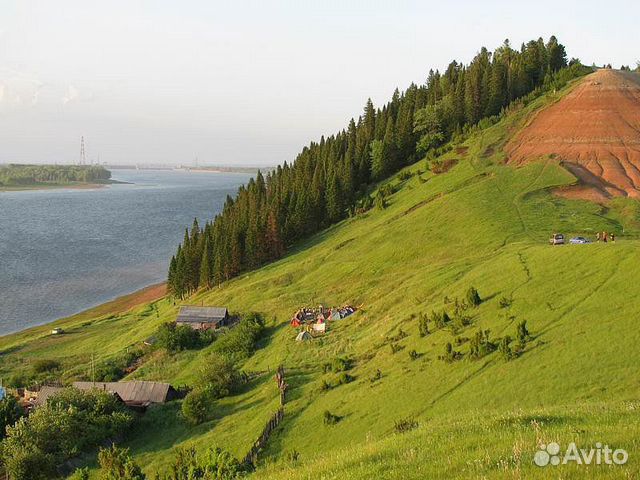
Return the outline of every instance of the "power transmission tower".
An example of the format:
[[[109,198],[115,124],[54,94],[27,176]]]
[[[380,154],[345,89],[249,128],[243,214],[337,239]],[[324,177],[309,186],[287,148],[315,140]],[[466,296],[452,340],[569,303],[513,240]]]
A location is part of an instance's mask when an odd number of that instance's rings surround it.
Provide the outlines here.
[[[80,158],[79,163],[81,165],[85,165],[86,161],[85,146],[84,142],[84,138],[82,135],[81,140]]]

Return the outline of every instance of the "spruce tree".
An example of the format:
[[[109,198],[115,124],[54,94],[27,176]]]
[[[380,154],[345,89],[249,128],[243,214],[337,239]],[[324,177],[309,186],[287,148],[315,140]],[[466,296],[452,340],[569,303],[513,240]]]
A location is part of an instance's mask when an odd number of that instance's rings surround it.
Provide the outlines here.
[[[200,267],[200,271],[199,286],[202,287],[209,288],[211,285],[211,281],[212,277],[211,272],[211,268],[210,251],[209,240],[210,239],[206,238],[204,245],[203,255],[201,260]]]

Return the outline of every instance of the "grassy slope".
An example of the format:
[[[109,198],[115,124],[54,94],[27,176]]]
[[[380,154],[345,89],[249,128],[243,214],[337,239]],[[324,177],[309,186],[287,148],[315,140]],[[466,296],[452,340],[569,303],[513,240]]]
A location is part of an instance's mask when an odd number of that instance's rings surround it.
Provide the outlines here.
[[[454,150],[445,156],[461,160],[453,170],[441,175],[422,174],[429,181],[390,179],[402,188],[391,197],[389,208],[343,222],[316,236],[280,261],[190,299],[189,303],[222,304],[239,311],[261,310],[269,321],[269,332],[261,348],[244,368],[263,372],[283,361],[288,369],[291,394],[283,425],[263,456],[269,465],[255,472],[257,477],[398,478],[436,476],[495,476],[542,475],[530,464],[537,440],[608,442],[631,451],[630,468],[637,468],[638,440],[636,367],[640,337],[635,321],[638,269],[638,242],[629,235],[616,243],[550,248],[545,242],[552,231],[589,234],[604,230],[628,234],[637,222],[637,207],[624,201],[609,211],[591,203],[554,198],[544,189],[572,182],[573,178],[550,159],[516,170],[500,165],[502,143],[520,127],[534,109],[554,100],[548,97],[510,115],[500,123],[468,139],[466,153]],[[146,415],[129,447],[150,473],[165,466],[173,446],[193,442],[199,449],[218,444],[241,456],[276,407],[276,388],[266,373],[238,396],[220,401],[218,419],[196,428],[188,427],[174,415],[177,405],[168,405]],[[91,353],[106,357],[148,336],[160,322],[175,318],[176,307],[164,299],[150,306],[112,317],[104,315],[84,325],[92,315],[76,320],[72,335],[46,339],[39,330],[0,339],[0,350],[4,350],[0,374],[38,358],[62,357],[69,368],[89,360]],[[447,364],[437,359],[454,335],[445,329],[421,339],[413,315],[445,307],[443,297],[462,297],[469,286],[474,284],[486,300],[473,314],[473,324],[458,335],[470,337],[480,328],[491,330],[493,336],[514,335],[516,322],[525,318],[535,338],[521,357],[507,364],[494,353],[480,360]],[[295,331],[286,323],[297,306],[319,304],[363,304],[363,310],[349,319],[331,324],[327,337],[302,345],[294,342]],[[132,376],[190,383],[206,350],[173,356],[156,355]],[[353,357],[355,382],[321,393],[320,384],[336,375],[322,372],[322,364],[338,355]],[[406,435],[392,434],[395,419],[415,417],[422,427]],[[344,417],[338,425],[329,428],[321,422],[325,409]],[[500,296],[513,296],[512,321],[497,305]],[[397,342],[404,348],[393,355],[388,344],[401,327],[409,336]],[[302,461],[294,466],[283,463],[283,451],[299,450]],[[378,368],[384,377],[374,384],[368,380]],[[422,355],[412,362],[407,352],[414,349]],[[593,470],[615,476],[622,470]],[[468,343],[456,348],[466,354]],[[423,163],[408,170],[425,169]]]

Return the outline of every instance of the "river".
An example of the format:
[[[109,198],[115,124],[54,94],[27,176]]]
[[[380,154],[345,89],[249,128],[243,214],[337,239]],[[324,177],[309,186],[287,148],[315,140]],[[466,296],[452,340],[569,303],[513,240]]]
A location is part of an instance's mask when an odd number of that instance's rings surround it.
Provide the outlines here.
[[[220,211],[227,195],[234,195],[240,185],[246,183],[252,175],[236,173],[199,173],[165,170],[113,170],[112,179],[130,183],[91,189],[65,189],[0,192],[0,336],[70,315],[155,283],[165,280],[170,257],[195,217],[203,223]]]

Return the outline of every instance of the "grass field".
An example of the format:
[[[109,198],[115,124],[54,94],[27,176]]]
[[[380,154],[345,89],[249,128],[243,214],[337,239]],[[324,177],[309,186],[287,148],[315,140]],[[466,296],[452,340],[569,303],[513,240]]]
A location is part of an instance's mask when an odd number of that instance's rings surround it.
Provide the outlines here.
[[[451,171],[434,176],[422,162],[406,169],[413,174],[408,180],[388,179],[397,189],[386,208],[346,220],[305,242],[280,261],[189,298],[185,303],[224,305],[237,312],[260,311],[267,320],[267,332],[257,352],[244,365],[245,370],[263,372],[240,394],[217,402],[215,420],[193,428],[178,417],[179,404],[170,404],[148,412],[126,443],[148,474],[166,468],[177,445],[220,446],[241,457],[277,407],[277,389],[269,372],[283,362],[291,392],[284,420],[263,454],[255,478],[548,478],[634,478],[640,467],[637,369],[640,339],[637,314],[640,209],[636,200],[617,200],[606,206],[554,197],[549,190],[576,180],[551,157],[518,169],[503,166],[502,146],[528,119],[533,111],[559,98],[562,92],[512,111],[497,124],[478,131],[443,157],[458,160]],[[58,358],[68,379],[86,371],[93,355],[99,361],[140,343],[163,322],[175,319],[178,305],[166,298],[123,312],[96,310],[60,322],[69,333],[59,337],[47,336],[48,326],[0,339],[0,376],[27,370],[35,359]],[[583,449],[599,441],[630,452],[627,466],[559,466],[542,469],[532,464],[538,443],[576,441]],[[287,322],[299,306],[348,304],[362,306],[357,314],[329,325],[327,336],[302,344],[294,342],[296,332]],[[206,353],[206,349],[178,354],[152,353],[131,377],[190,384]],[[468,312],[472,324],[458,329],[440,328],[421,338],[416,317],[437,310],[453,310],[452,299],[462,299],[470,286],[476,286],[484,302]],[[532,337],[519,357],[507,362],[497,351],[476,360],[469,359],[469,340],[478,330],[489,330],[493,340],[516,335],[516,325],[525,319]],[[549,247],[547,240],[552,232],[593,237],[600,231],[616,232],[617,243]],[[334,383],[338,374],[324,371],[324,364],[339,356],[352,359],[354,381],[323,391],[323,382]],[[394,423],[405,418],[417,421],[418,427],[404,434],[395,433]],[[450,363],[440,360],[449,341],[463,358]],[[325,410],[342,417],[336,425],[323,425]],[[509,308],[499,307],[502,296],[511,300]],[[286,460],[295,450],[299,461]]]

